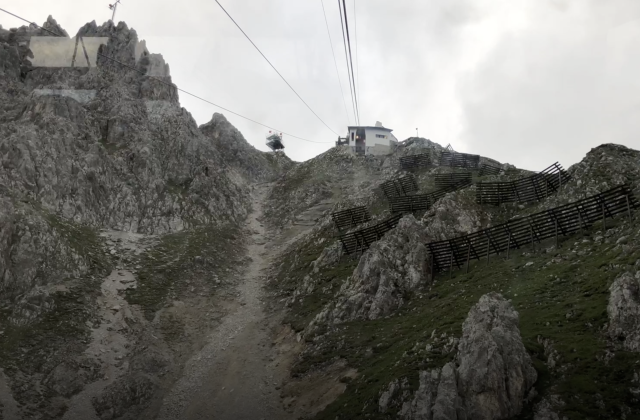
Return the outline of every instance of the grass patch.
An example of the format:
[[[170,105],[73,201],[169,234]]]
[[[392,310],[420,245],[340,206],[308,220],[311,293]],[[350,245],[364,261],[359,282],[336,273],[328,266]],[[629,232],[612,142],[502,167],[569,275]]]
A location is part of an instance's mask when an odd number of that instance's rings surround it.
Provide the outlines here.
[[[638,247],[616,249],[613,244],[624,232],[637,231],[637,224],[631,227],[620,220],[607,222],[609,227],[618,227],[618,233],[611,235],[606,243],[583,242],[579,235],[564,239],[557,251],[548,242],[533,251],[526,249],[511,252],[511,259],[492,255],[488,265],[485,260],[472,263],[470,272],[466,274],[464,269],[455,271],[451,279],[448,273],[438,275],[431,290],[405,297],[407,303],[391,317],[370,321],[356,321],[343,324],[327,333],[322,339],[310,342],[300,361],[294,368],[294,374],[301,375],[341,357],[358,370],[359,376],[348,385],[347,391],[318,415],[316,419],[355,418],[388,418],[388,414],[378,413],[378,400],[381,393],[393,379],[407,377],[411,391],[417,389],[419,371],[439,367],[451,360],[456,351],[446,350],[448,337],[460,337],[462,324],[472,306],[486,293],[495,291],[510,299],[520,315],[520,328],[523,341],[538,372],[537,390],[542,396],[551,385],[566,404],[560,414],[572,419],[622,417],[621,407],[626,406],[634,413],[640,412],[640,404],[630,395],[634,366],[638,366],[640,355],[617,350],[614,357],[605,363],[608,345],[601,330],[607,321],[606,309],[611,282],[621,273],[631,269],[640,255]],[[298,330],[304,328],[308,323],[335,294],[356,265],[345,262],[332,269],[316,274],[320,278],[313,293],[292,306],[287,320]],[[543,346],[537,342],[539,337],[551,340],[559,356],[559,370],[548,370]],[[302,251],[303,264],[298,265],[297,280],[305,276],[304,264],[318,256],[310,249]],[[520,417],[533,418],[532,407],[528,406]],[[588,234],[596,235],[597,224]]]
[[[138,272],[138,279],[137,288],[127,290],[126,298],[129,303],[140,305],[148,319],[152,319],[156,311],[162,308],[169,299],[173,299],[185,292],[189,286],[186,281],[191,279],[196,272],[201,280],[211,286],[216,279],[218,275],[226,275],[232,267],[238,267],[242,253],[243,245],[240,235],[240,228],[233,224],[227,224],[222,226],[204,225],[188,230],[162,236],[158,244],[141,255],[138,263],[141,267]],[[200,257],[206,266],[195,264],[196,257]]]

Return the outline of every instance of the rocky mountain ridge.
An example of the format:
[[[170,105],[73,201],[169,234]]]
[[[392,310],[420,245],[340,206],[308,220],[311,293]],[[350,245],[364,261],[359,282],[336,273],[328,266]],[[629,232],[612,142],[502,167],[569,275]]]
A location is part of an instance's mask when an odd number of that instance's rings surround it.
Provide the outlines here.
[[[88,50],[98,39],[95,66],[45,65],[50,56],[40,56],[31,40],[56,37],[34,26],[0,30],[0,370],[0,405],[15,407],[25,418],[135,418],[153,418],[154,404],[207,334],[226,313],[220,303],[235,297],[234,284],[243,266],[246,242],[245,219],[252,210],[251,184],[272,180],[294,164],[287,157],[256,151],[221,114],[214,114],[211,122],[200,127],[180,104],[166,64],[159,54],[150,54],[134,30],[121,23],[90,23],[80,28],[75,37]],[[68,38],[68,33],[50,16],[43,28]]]
[[[637,218],[621,218],[591,227],[582,238],[564,237],[558,249],[550,242],[513,251],[509,260],[503,256],[473,264],[469,273],[459,270],[430,278],[426,243],[471,233],[508,220],[566,204],[626,182],[638,194],[640,153],[619,145],[603,145],[590,151],[584,160],[568,168],[572,178],[558,193],[536,203],[489,206],[475,203],[475,185],[447,195],[427,210],[402,219],[400,223],[356,258],[343,255],[328,211],[319,219],[313,231],[294,245],[298,255],[286,259],[274,274],[273,293],[284,297],[289,309],[288,320],[307,344],[293,375],[307,375],[338,359],[358,370],[358,378],[351,382],[344,394],[319,415],[319,419],[338,416],[374,418],[532,418],[540,419],[583,418],[614,412],[622,418],[633,418],[638,409],[637,382],[633,366],[639,359],[634,349],[638,302],[635,274],[640,256],[637,252]],[[454,352],[466,329],[459,330],[469,306],[496,292],[502,294],[520,314],[522,342],[532,362],[507,369],[531,372],[533,365],[537,374],[528,374],[516,402],[505,403],[496,381],[484,386],[478,377],[470,387],[483,390],[486,414],[467,405],[467,386],[459,382],[457,371],[462,353]],[[336,197],[336,209],[365,203],[376,221],[390,214],[378,204],[387,200],[374,188],[360,192],[361,200],[354,204],[347,195]],[[421,190],[433,189],[433,176],[448,169],[437,167],[415,173]],[[511,172],[496,176],[474,177],[474,182],[508,180],[528,175]],[[440,393],[441,380],[447,408],[433,406]],[[389,176],[402,176],[402,172],[395,173],[389,163]],[[503,342],[518,346],[515,337]]]
[[[34,67],[30,39],[51,34],[31,27],[0,31],[0,389],[0,412],[5,418],[66,419],[238,418],[276,413],[273,418],[535,419],[638,418],[640,399],[638,328],[640,324],[640,227],[636,214],[586,226],[583,233],[513,249],[508,259],[504,254],[471,263],[470,268],[432,274],[427,243],[473,232],[598,193],[624,182],[640,193],[640,152],[619,145],[603,144],[567,170],[572,178],[556,193],[536,203],[477,204],[475,184],[445,195],[427,210],[409,213],[359,255],[346,255],[338,236],[378,223],[392,214],[380,184],[407,174],[398,167],[400,157],[427,152],[435,163],[445,147],[424,138],[409,138],[387,156],[355,156],[345,147],[336,147],[308,161],[296,164],[283,155],[257,152],[220,113],[200,127],[180,105],[164,59],[149,53],[134,31],[122,23],[90,24],[79,29],[78,36],[107,38],[93,67]],[[533,174],[483,157],[479,159],[503,170],[498,175],[482,175],[476,170],[435,165],[414,172],[420,192],[434,191],[438,174],[472,172],[473,183],[512,180]],[[365,205],[372,220],[339,232],[332,223],[331,212]],[[42,26],[68,36],[52,17]]]

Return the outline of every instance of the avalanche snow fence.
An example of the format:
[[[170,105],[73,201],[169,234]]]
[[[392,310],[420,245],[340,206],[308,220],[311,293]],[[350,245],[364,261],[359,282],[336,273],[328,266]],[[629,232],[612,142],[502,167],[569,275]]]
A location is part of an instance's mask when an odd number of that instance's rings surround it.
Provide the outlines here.
[[[479,176],[492,175],[499,175],[502,169],[500,167],[494,166],[484,163],[483,163],[480,168]]]
[[[431,159],[429,153],[424,153],[402,157],[401,156],[399,160],[401,170],[412,170],[422,168],[427,168],[431,166]]]
[[[412,212],[420,210],[428,210],[437,201],[447,194],[467,187],[471,185],[471,180],[469,179],[448,187],[440,189],[430,193],[389,198],[390,210],[392,213],[405,212]]]
[[[476,169],[479,167],[480,157],[479,155],[475,155],[448,151],[443,151],[440,156],[439,166],[458,167]]]
[[[372,220],[368,210],[365,206],[359,206],[357,207],[351,208],[336,212],[332,213],[331,216],[336,226],[340,231],[354,227],[360,224]]]
[[[470,184],[472,180],[472,172],[453,172],[455,173],[437,174],[435,176],[435,185],[437,189],[442,189],[447,188],[454,187],[460,184]]]
[[[418,191],[418,186],[415,177],[411,174],[402,177],[394,180],[390,180],[382,183],[381,187],[386,197],[389,199],[392,197],[400,196],[404,196],[414,192]]]
[[[340,235],[339,239],[346,254],[351,254],[359,252],[364,252],[373,243],[382,238],[385,233],[396,227],[399,221],[404,216],[401,214],[397,214],[383,221],[371,226],[352,232],[346,234]]]
[[[431,273],[446,271],[452,271],[453,267],[460,268],[466,263],[468,268],[470,259],[479,260],[483,258],[489,259],[489,254],[497,254],[506,251],[508,259],[510,249],[519,249],[528,245],[533,247],[536,242],[555,237],[557,247],[558,235],[566,236],[583,230],[601,219],[606,228],[606,219],[625,212],[631,216],[631,210],[640,207],[628,184],[624,184],[581,200],[514,220],[463,236],[427,244],[431,258]]]
[[[477,184],[476,197],[476,202],[480,204],[490,204],[499,205],[503,203],[514,202],[528,202],[539,201],[558,191],[563,184],[567,183],[570,179],[568,172],[564,170],[560,164],[556,162],[552,165],[537,174],[514,181],[498,182],[482,182]]]

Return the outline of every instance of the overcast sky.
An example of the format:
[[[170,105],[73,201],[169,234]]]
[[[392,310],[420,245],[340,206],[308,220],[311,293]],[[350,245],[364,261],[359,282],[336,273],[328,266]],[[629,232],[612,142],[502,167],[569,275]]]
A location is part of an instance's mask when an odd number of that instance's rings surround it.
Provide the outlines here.
[[[418,134],[461,152],[477,153],[532,170],[541,170],[557,160],[566,167],[579,161],[593,147],[610,141],[640,150],[640,0],[354,0],[346,0],[355,61],[357,36],[356,82],[361,125],[373,125],[377,120],[393,130],[399,140]],[[284,131],[319,143],[310,143],[284,136],[287,155],[298,161],[309,159],[333,146],[337,136],[322,124],[281,80],[213,0],[123,0],[115,18],[133,27],[152,53],[161,53],[170,65],[173,81],[181,88],[248,117]],[[345,136],[347,124],[354,124],[337,0],[323,0],[349,116],[341,95],[320,0],[219,0],[225,8],[318,115],[335,131]],[[71,34],[91,19],[99,24],[111,18],[107,0],[3,1],[1,7],[41,24],[50,14]],[[226,116],[255,147],[265,151],[264,138],[268,130],[231,114]],[[206,123],[218,109],[181,93],[181,103],[200,124]],[[18,20],[0,12],[0,23],[4,28],[21,26]]]

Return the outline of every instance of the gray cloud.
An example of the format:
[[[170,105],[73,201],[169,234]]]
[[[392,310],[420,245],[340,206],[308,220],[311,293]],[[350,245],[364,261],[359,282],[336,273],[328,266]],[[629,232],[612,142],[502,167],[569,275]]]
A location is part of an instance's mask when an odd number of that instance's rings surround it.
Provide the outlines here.
[[[360,122],[371,125],[379,119],[401,139],[414,135],[419,126],[420,135],[462,151],[484,154],[532,169],[541,169],[557,159],[567,166],[579,160],[590,148],[604,142],[615,142],[638,148],[639,78],[640,2],[633,0],[398,0],[357,0]],[[319,122],[264,61],[216,4],[212,1],[123,0],[116,20],[124,20],[146,41],[151,52],[162,53],[171,66],[173,80],[180,87],[244,115],[296,135],[328,144],[307,143],[285,136],[287,154],[297,160],[306,160],[331,147],[337,136]],[[332,58],[320,1],[254,0],[221,0],[224,6],[301,95],[332,129],[344,134],[347,122]],[[71,34],[88,21],[102,22],[111,16],[106,4],[71,0],[60,0],[45,7],[38,0],[23,0],[11,6],[15,12],[40,23],[51,13]],[[203,125],[214,112],[222,111],[253,145],[265,151],[264,136],[267,130],[181,93],[181,104]],[[351,107],[336,0],[324,0],[347,104]],[[0,23],[7,28],[22,23],[0,14]],[[354,32],[353,0],[347,1],[351,27]]]
[[[628,23],[620,25],[622,3],[638,18],[640,8],[628,8],[631,2],[594,2],[583,3],[551,1],[552,8],[539,6],[532,9],[536,19],[534,27],[502,37],[489,54],[484,57],[475,70],[459,78],[458,99],[462,105],[464,130],[462,138],[470,150],[487,154],[533,169],[540,169],[558,159],[567,166],[577,161],[591,148],[606,142],[620,143],[636,148],[640,147],[638,110],[640,106],[640,86],[635,75],[640,74],[640,58],[631,51],[637,50],[640,31],[640,21],[625,19]]]

